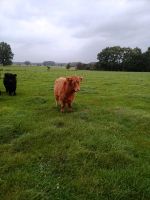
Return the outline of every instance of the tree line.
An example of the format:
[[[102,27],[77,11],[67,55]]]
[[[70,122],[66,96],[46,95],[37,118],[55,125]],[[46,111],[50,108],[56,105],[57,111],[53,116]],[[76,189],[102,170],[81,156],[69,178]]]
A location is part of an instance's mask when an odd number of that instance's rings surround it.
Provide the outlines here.
[[[97,56],[98,62],[85,64],[83,63],[78,63],[76,66],[77,69],[82,70],[95,70],[114,71],[126,71],[145,72],[150,72],[150,47],[144,52],[142,53],[141,49],[137,47],[135,48],[125,47],[115,46],[113,47],[107,47],[97,54]]]
[[[96,69],[100,70],[117,71],[150,71],[150,47],[144,52],[142,53],[141,49],[137,47],[135,48],[129,48],[123,47],[123,48],[119,46],[116,46],[112,47],[108,47],[102,50],[97,56],[98,61],[96,65]]]
[[[83,70],[96,70],[117,71],[129,71],[150,72],[150,47],[144,52],[139,48],[138,47],[134,48],[126,47],[115,46],[113,47],[107,47],[97,54],[97,56],[98,62],[86,64],[84,63],[76,63],[76,69]],[[12,52],[10,45],[4,42],[0,42],[0,64],[4,66],[7,65],[11,65],[14,54]],[[51,63],[51,65],[54,65],[54,62],[50,61],[49,62],[45,62],[42,64],[47,65]],[[68,69],[72,66],[69,64],[67,64],[66,68]],[[27,61],[25,62],[27,65],[31,62]]]

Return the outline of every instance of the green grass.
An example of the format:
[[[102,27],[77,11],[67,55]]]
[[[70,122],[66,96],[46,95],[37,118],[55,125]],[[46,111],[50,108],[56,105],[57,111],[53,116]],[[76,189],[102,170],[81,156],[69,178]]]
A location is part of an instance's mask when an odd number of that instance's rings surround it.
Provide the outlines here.
[[[0,97],[0,197],[3,200],[54,200],[123,200],[148,200],[150,196],[150,73],[105,72],[85,71],[71,71],[63,69],[52,69],[48,72],[46,67],[6,67],[1,73],[2,78],[3,72],[8,72],[17,73],[18,81],[17,92],[17,96],[7,96],[1,79],[0,84],[0,89],[3,93]],[[75,75],[80,75],[84,77],[83,83],[81,85],[81,90],[77,95],[73,106],[74,112],[70,113],[60,113],[59,109],[55,107],[55,103],[53,95],[53,84],[55,79],[60,76]]]

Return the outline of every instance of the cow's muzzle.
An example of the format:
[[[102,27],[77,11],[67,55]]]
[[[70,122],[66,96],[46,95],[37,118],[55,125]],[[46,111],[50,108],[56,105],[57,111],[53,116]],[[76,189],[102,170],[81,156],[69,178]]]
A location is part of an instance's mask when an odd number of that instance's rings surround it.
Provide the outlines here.
[[[80,89],[75,89],[74,92],[76,92],[80,91]]]

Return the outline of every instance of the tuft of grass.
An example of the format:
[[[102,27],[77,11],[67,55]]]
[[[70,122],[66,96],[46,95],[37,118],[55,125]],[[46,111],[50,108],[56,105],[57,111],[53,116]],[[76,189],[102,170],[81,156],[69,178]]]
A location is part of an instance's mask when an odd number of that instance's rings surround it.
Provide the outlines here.
[[[21,123],[17,123],[13,125],[2,125],[1,127],[0,138],[0,142],[1,144],[5,143],[9,143],[13,140],[14,140],[22,135],[27,133],[28,131],[26,127],[23,127],[25,126]]]

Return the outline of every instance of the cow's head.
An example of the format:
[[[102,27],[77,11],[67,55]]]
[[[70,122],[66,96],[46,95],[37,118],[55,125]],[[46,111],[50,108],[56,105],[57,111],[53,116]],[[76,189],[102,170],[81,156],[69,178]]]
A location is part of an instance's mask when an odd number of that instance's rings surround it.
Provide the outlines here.
[[[18,74],[6,73],[5,74],[5,78],[8,79],[16,79],[17,75]]]
[[[12,84],[12,83],[16,83],[16,80],[17,74],[7,73],[5,73],[4,80],[6,82]]]
[[[70,89],[72,92],[76,92],[80,91],[80,83],[83,79],[83,77],[77,76],[71,76],[73,77],[68,77],[66,78]]]

